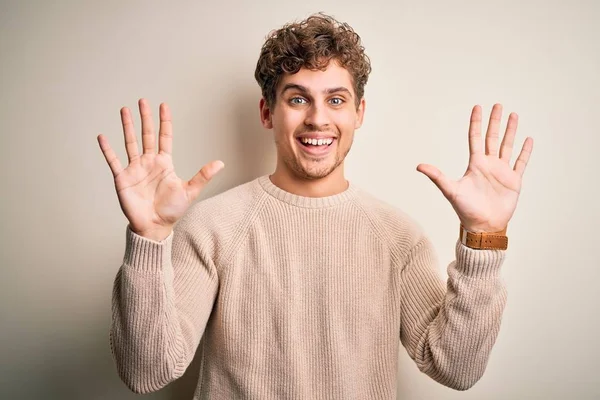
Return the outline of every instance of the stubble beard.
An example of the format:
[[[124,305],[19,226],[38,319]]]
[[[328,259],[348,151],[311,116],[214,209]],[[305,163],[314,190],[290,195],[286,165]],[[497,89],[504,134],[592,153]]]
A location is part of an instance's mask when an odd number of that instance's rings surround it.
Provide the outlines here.
[[[299,158],[295,157],[293,153],[283,157],[283,162],[292,173],[298,178],[305,180],[316,180],[324,178],[328,176],[340,166],[345,159],[352,146],[352,141],[341,156],[339,152],[339,146],[336,152],[334,161],[332,165],[319,166],[318,163],[325,163],[328,157],[318,158],[313,158],[309,161],[310,165],[307,169]]]

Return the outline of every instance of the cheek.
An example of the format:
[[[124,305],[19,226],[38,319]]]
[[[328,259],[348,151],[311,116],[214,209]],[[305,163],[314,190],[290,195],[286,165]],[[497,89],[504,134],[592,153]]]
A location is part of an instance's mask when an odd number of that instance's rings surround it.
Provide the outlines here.
[[[272,123],[277,135],[282,136],[293,136],[297,131],[303,124],[303,119],[300,113],[293,113],[289,112],[287,113],[281,113],[277,116],[273,118]]]
[[[294,130],[290,125],[289,121],[285,119],[281,118],[273,118],[273,132],[275,141],[278,146],[282,150],[285,148],[290,148],[291,146],[290,138],[293,138]]]
[[[356,119],[356,114],[351,112],[347,112],[349,113],[344,113],[344,115],[340,115],[336,120],[336,125],[341,132],[343,136],[352,136],[355,129]]]

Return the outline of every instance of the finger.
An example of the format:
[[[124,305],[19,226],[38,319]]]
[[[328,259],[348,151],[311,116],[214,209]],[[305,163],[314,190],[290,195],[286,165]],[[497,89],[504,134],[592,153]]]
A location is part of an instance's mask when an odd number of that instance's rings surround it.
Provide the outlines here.
[[[533,140],[531,137],[527,137],[524,143],[520,153],[515,163],[514,170],[523,176],[528,162],[533,149]]]
[[[151,154],[155,152],[155,144],[154,127],[151,110],[147,100],[141,98],[138,103],[141,118],[142,130],[142,140],[143,154]]]
[[[100,134],[97,138],[99,145],[104,156],[114,177],[116,177],[123,169],[119,160],[115,153],[109,144],[108,139],[104,135]]]
[[[517,128],[518,124],[518,115],[515,113],[511,113],[508,119],[506,131],[501,145],[500,152],[500,158],[507,163],[509,163],[512,155],[513,146]]]
[[[222,161],[217,160],[209,163],[202,167],[200,171],[188,182],[188,186],[187,191],[190,199],[195,199],[206,185],[224,166]]]
[[[121,108],[121,118],[123,127],[125,144],[126,150],[128,157],[130,163],[134,161],[139,158],[139,156],[136,137],[130,110],[126,107]]]
[[[470,121],[469,130],[469,149],[470,155],[478,154],[482,152],[481,147],[481,107],[477,104],[472,110]]]
[[[431,165],[425,164],[420,164],[417,166],[417,170],[425,175],[440,189],[444,196],[448,199],[452,199],[454,192],[454,186],[455,182],[450,181],[439,169]]]
[[[502,111],[502,104],[495,104],[492,109],[486,134],[486,155],[498,156],[498,142],[500,125],[501,121]]]
[[[159,111],[160,117],[159,140],[159,153],[162,152],[169,154],[171,154],[172,150],[172,125],[171,118],[172,118],[170,110],[166,103],[161,103]]]

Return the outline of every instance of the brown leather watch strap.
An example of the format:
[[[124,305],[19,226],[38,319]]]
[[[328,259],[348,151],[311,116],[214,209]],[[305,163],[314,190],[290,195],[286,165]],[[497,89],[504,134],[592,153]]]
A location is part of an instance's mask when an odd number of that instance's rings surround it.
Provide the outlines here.
[[[506,235],[506,228],[499,232],[493,232],[489,233],[485,232],[476,233],[468,231],[461,225],[460,228],[460,232],[459,236],[461,243],[468,247],[475,249],[491,249],[506,250],[508,245],[508,239]]]

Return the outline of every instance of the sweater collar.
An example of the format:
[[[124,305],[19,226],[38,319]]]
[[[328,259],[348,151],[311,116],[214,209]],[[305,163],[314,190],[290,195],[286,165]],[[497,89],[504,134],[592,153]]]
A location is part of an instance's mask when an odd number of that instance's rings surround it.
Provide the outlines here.
[[[309,197],[293,194],[284,190],[273,184],[268,175],[264,175],[256,179],[264,190],[270,195],[283,202],[296,206],[304,208],[323,208],[335,206],[343,203],[353,198],[357,192],[357,188],[350,182],[348,188],[344,191],[334,195],[323,197]]]

